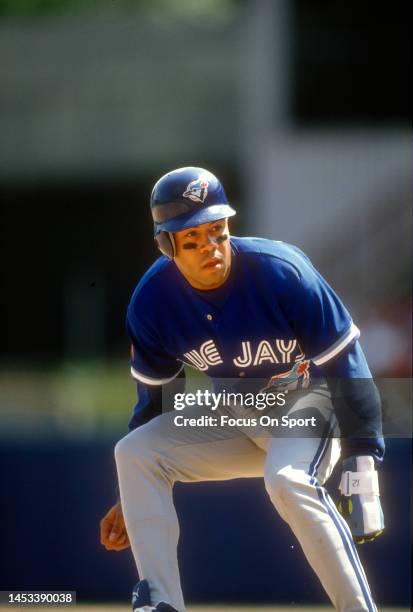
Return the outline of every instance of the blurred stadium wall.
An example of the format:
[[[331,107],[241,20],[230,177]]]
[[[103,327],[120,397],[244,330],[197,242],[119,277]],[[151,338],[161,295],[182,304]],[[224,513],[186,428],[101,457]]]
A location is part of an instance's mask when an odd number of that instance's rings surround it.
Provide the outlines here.
[[[172,167],[191,164],[207,166],[221,177],[238,210],[233,233],[264,236],[300,245],[347,302],[362,330],[362,342],[376,376],[410,377],[410,278],[411,274],[409,100],[405,86],[409,57],[407,1],[382,6],[352,2],[306,2],[290,0],[0,0],[0,291],[1,295],[0,396],[1,489],[5,492],[0,518],[8,528],[1,556],[2,588],[77,587],[84,598],[123,598],[135,575],[129,554],[114,558],[98,547],[97,520],[112,500],[115,480],[111,448],[125,429],[136,391],[128,376],[128,345],[123,325],[125,308],[136,281],[156,256],[147,204],[153,180]],[[186,589],[193,599],[233,597],[287,601],[322,601],[322,596],[286,532],[262,496],[261,485],[235,483],[226,490],[209,486],[176,492],[182,513],[200,518],[186,523],[181,551]],[[410,573],[407,530],[410,440],[390,440],[386,466],[388,535],[365,555],[382,603],[407,605]],[[225,578],[225,592],[214,577],[213,568]],[[216,521],[225,515],[225,527],[217,534]],[[408,392],[397,401],[409,411]],[[205,556],[200,555],[216,534],[217,539]]]

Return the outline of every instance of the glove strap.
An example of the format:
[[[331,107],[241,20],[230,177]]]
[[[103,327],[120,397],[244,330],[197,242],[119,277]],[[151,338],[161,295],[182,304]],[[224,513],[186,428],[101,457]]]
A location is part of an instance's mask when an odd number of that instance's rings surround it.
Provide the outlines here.
[[[376,470],[370,470],[368,471],[360,471],[356,472],[350,471],[346,471],[342,473],[339,488],[343,496],[350,496],[354,494],[373,494],[379,496],[379,491],[378,474]]]

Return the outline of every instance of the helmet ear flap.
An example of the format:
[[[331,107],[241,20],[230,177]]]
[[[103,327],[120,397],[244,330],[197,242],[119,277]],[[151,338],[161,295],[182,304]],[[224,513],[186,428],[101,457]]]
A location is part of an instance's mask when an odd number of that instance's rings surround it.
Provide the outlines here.
[[[155,240],[160,251],[171,260],[175,255],[176,251],[174,238],[172,233],[164,231],[161,231],[155,235]]]

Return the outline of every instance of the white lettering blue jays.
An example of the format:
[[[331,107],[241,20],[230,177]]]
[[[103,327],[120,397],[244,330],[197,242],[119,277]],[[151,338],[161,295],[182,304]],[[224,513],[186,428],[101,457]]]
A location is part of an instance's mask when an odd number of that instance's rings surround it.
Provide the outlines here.
[[[293,339],[288,340],[280,339],[276,339],[272,342],[264,339],[257,343],[248,340],[241,343],[241,350],[239,355],[233,358],[232,362],[238,368],[257,367],[264,363],[279,364],[286,364],[295,363],[303,359],[304,356],[298,344],[297,340]],[[212,339],[203,343],[199,348],[186,352],[183,356],[188,364],[201,371],[207,371],[211,366],[215,366],[223,363],[223,359]]]

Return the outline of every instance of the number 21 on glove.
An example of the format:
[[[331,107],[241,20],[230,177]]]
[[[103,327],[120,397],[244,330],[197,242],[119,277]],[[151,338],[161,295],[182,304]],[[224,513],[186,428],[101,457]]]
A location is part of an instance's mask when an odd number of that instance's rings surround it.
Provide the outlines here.
[[[374,467],[374,459],[370,456],[352,456],[343,461],[343,471],[339,487],[341,494],[338,505],[338,509],[348,524],[355,541],[360,544],[372,541],[381,534],[384,529],[384,519],[379,496],[378,474]]]

